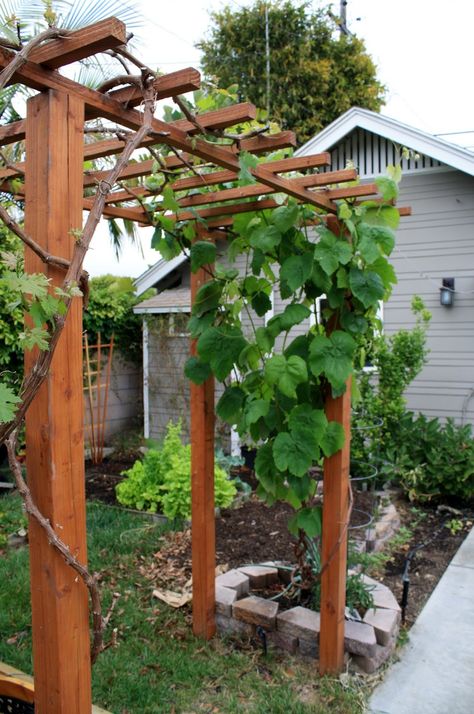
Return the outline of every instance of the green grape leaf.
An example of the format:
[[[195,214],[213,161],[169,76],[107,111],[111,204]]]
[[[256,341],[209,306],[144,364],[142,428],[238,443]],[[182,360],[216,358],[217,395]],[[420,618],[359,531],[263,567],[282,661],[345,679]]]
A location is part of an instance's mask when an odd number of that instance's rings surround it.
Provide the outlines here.
[[[177,212],[181,210],[181,208],[178,202],[175,197],[173,190],[169,185],[164,187],[162,194],[163,196],[162,204],[161,204],[164,209],[172,211]]]
[[[329,338],[323,335],[316,335],[313,339],[310,345],[310,353],[309,362],[311,370],[315,376],[324,374],[334,389],[343,389],[346,381],[351,373],[353,364],[353,357],[356,346],[356,343],[350,335],[341,331],[336,331],[331,334]]]
[[[385,257],[382,256],[370,266],[372,271],[379,275],[384,285],[385,289],[389,289],[392,285],[397,283],[397,277],[394,270],[393,266],[389,263]]]
[[[0,381],[0,423],[10,422],[14,417],[17,409],[16,405],[20,403],[21,399],[6,385]]]
[[[299,210],[297,205],[292,205],[288,206],[281,206],[273,210],[271,217],[271,221],[279,230],[282,234],[284,233],[294,226],[298,216]]]
[[[283,472],[288,471],[295,476],[300,477],[307,473],[313,462],[313,452],[305,440],[295,439],[287,432],[282,432],[278,434],[273,443],[273,455],[275,463],[278,469]]]
[[[247,403],[245,410],[244,418],[247,425],[250,425],[258,421],[261,417],[265,417],[269,413],[270,404],[268,401],[261,399],[257,399]]]
[[[308,377],[306,363],[303,359],[295,355],[290,356],[287,360],[283,355],[274,355],[265,363],[265,375],[270,385],[276,385],[281,392],[286,396],[292,398],[296,397],[296,387],[300,384],[306,381]]]
[[[310,316],[311,312],[305,305],[294,303],[286,306],[282,314],[278,316],[282,329],[286,331],[291,329],[292,327],[306,319]]]
[[[367,208],[364,217],[365,223],[379,225],[385,225],[394,230],[398,228],[400,220],[400,215],[398,210],[393,206],[380,206]]]
[[[273,473],[276,469],[273,457],[273,449],[272,442],[267,442],[267,443],[259,447],[257,453],[255,461],[255,470],[258,477],[260,478]]]
[[[212,374],[210,366],[207,362],[203,362],[193,355],[185,362],[184,372],[187,378],[191,380],[194,383],[200,385],[204,383]]]
[[[275,339],[272,335],[269,330],[264,327],[258,327],[255,333],[256,342],[260,350],[265,354],[269,354],[272,350],[275,343]]]
[[[378,190],[382,196],[383,200],[388,202],[394,200],[398,197],[398,186],[396,182],[389,178],[385,177],[379,177],[375,179]]]
[[[340,318],[341,326],[348,332],[354,335],[363,334],[367,331],[368,325],[366,318],[348,311],[343,311]]]
[[[302,404],[293,408],[289,415],[288,424],[291,433],[297,432],[302,435],[305,431],[309,439],[312,438],[318,445],[325,432],[328,424],[327,419],[323,410],[315,410],[308,404]]]
[[[191,272],[196,273],[198,269],[205,265],[214,263],[216,256],[216,247],[213,242],[205,241],[197,241],[192,246],[190,251],[191,265]]]
[[[377,272],[371,271],[363,271],[353,266],[350,271],[349,279],[351,291],[355,297],[361,301],[365,308],[376,305],[379,300],[383,299],[385,292],[385,287],[381,277]]]
[[[256,183],[256,180],[250,170],[258,165],[258,158],[254,155],[248,152],[244,151],[239,153],[239,161],[240,171],[238,177],[239,181],[241,185],[247,185]]]
[[[312,254],[306,254],[304,255],[293,255],[286,259],[281,266],[280,275],[281,280],[285,282],[293,292],[302,286],[309,278],[312,272]]]
[[[196,295],[192,311],[192,316],[200,317],[211,310],[215,310],[220,305],[224,284],[220,281],[211,280],[200,287]]]
[[[229,423],[233,424],[237,422],[241,407],[245,398],[245,394],[241,388],[237,386],[228,386],[220,398],[216,406],[216,414],[224,420]]]
[[[345,436],[343,427],[339,422],[331,421],[328,424],[321,441],[321,447],[324,454],[327,457],[331,456],[342,448],[345,440]]]
[[[272,302],[270,298],[266,293],[262,291],[258,291],[252,296],[251,303],[252,307],[255,311],[258,316],[262,316],[272,309]]]
[[[345,265],[352,259],[352,248],[350,244],[343,239],[336,237],[329,229],[325,229],[320,233],[321,237],[315,247],[314,256],[326,274],[331,276],[338,268],[340,264]]]
[[[208,328],[200,337],[197,344],[198,355],[205,361],[209,362],[211,368],[217,379],[222,381],[229,374],[243,349],[246,347],[247,343],[240,329],[236,327],[221,326],[220,328],[212,327]]]
[[[250,234],[249,242],[252,247],[261,251],[264,253],[272,252],[277,247],[281,241],[281,237],[282,235],[279,229],[273,225],[264,225],[257,228]]]
[[[296,519],[297,528],[304,531],[309,538],[314,538],[321,535],[322,529],[322,511],[320,506],[319,507],[305,508],[298,512]]]
[[[291,474],[288,475],[287,480],[290,487],[299,501],[300,503],[294,507],[298,508],[301,506],[301,502],[305,500],[312,495],[311,490],[312,492],[314,482],[306,473],[300,477],[296,477]]]
[[[200,317],[194,316],[189,319],[188,324],[188,329],[192,338],[197,338],[206,330],[213,324],[214,318],[214,314],[211,312],[209,312]]]

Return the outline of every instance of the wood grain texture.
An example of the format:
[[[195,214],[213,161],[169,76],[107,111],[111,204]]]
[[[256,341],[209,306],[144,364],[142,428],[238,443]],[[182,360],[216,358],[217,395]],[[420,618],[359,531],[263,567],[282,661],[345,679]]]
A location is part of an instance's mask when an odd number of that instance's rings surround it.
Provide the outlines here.
[[[191,435],[192,455],[191,459],[192,489],[192,566],[193,588],[193,631],[195,635],[209,640],[215,633],[215,560],[214,465],[214,379],[212,375],[203,385],[191,384],[190,396],[191,404]],[[193,304],[197,291],[208,279],[207,271],[203,268],[191,276],[191,300]],[[191,353],[196,355],[196,340],[191,341]],[[199,239],[205,238],[201,232]]]
[[[349,513],[349,485],[351,389],[349,379],[346,385],[346,392],[340,398],[327,397],[325,411],[328,421],[336,421],[343,425],[345,436],[344,447],[332,456],[324,460],[324,485],[322,547],[321,559],[323,568],[328,563],[327,569],[323,570],[321,582],[320,672],[322,675],[342,672],[344,665],[344,623],[347,553],[347,533]]]
[[[82,374],[82,298],[75,298],[53,360],[50,372],[27,413],[26,430],[28,483],[35,502],[70,549],[82,562],[86,562],[85,500]],[[43,530],[31,519],[29,529],[35,692],[35,711],[39,714],[91,714],[88,593],[84,584],[48,542]],[[51,91],[36,96],[28,101],[26,147],[28,159],[25,180],[26,193],[25,230],[48,252],[69,259],[73,253],[74,238],[69,231],[82,227],[83,104],[79,98]],[[25,266],[27,272],[43,272],[44,264],[26,247]],[[47,273],[53,284],[59,284],[65,275],[57,269],[49,267]],[[26,353],[25,370],[31,369],[34,355]]]
[[[113,49],[126,44],[127,40],[126,28],[123,22],[114,17],[110,17],[73,32],[63,38],[51,40],[34,49],[29,56],[29,61],[38,64],[42,64],[51,69],[56,69],[62,66],[84,59],[104,50]]]
[[[187,68],[163,75],[156,78],[153,83],[156,100],[159,100],[199,89],[201,83],[201,79],[199,71],[193,68]],[[111,91],[107,95],[116,101],[126,103],[128,107],[138,106],[143,100],[143,93],[138,86],[129,86]]]

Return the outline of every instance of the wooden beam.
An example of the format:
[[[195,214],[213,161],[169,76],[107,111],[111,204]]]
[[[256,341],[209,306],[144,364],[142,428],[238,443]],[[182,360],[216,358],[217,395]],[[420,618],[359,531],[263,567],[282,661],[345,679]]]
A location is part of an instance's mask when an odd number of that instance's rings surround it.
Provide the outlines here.
[[[26,440],[28,484],[35,502],[65,543],[81,562],[86,563],[85,491],[83,426],[82,353],[82,298],[75,297],[47,377],[26,415]],[[39,714],[91,714],[91,704],[88,593],[83,582],[50,543],[43,529],[31,517],[29,528],[35,698],[35,711]],[[63,92],[48,91],[27,100],[27,145],[25,230],[46,252],[71,259],[75,241],[72,231],[82,229],[82,186],[84,105],[77,96],[68,96]],[[29,273],[45,272],[55,285],[61,284],[65,272],[44,265],[35,253],[25,247],[25,271]],[[35,356],[26,351],[25,367],[27,374],[33,365]]]
[[[6,145],[21,141],[25,139],[25,128],[26,124],[25,120],[18,121],[7,124],[0,127],[0,147]]]
[[[342,396],[335,398],[329,396],[326,401],[325,411],[328,421],[336,421],[343,426],[345,437],[344,447],[332,456],[324,460],[324,482],[322,546],[321,559],[322,564],[321,591],[321,623],[319,657],[321,675],[341,673],[344,667],[345,592],[346,586],[347,551],[347,540],[349,512],[349,487],[351,388],[349,379],[346,385],[346,391]]]
[[[97,22],[86,27],[72,32],[63,38],[51,40],[37,47],[30,53],[28,58],[30,62],[44,65],[51,69],[56,69],[60,67],[86,58],[109,49],[113,49],[126,44],[127,40],[127,34],[125,24],[116,18],[112,17]]]
[[[243,150],[259,155],[267,152],[285,148],[295,148],[297,144],[295,132],[289,131],[284,131],[273,134],[262,135],[242,140],[239,147],[235,145],[231,148],[236,153]]]
[[[261,195],[272,193],[272,189],[258,185],[224,190],[193,196],[180,201],[180,206],[203,205],[217,201],[234,200],[235,198]],[[195,176],[177,180],[170,185],[175,192],[194,188],[198,188],[236,181],[239,176],[234,172],[222,171],[203,174],[199,177]],[[354,180],[357,172],[353,169],[317,174],[312,174],[292,180],[299,185],[308,186],[320,186]],[[150,191],[143,187],[135,187],[127,191],[118,191],[107,198],[107,203],[117,203],[131,200],[131,193],[142,198],[158,195],[156,191]],[[244,194],[236,194],[227,198],[225,196],[229,191],[248,192]],[[273,163],[281,162],[267,162],[266,166],[271,167]],[[189,199],[190,203],[184,203]]]
[[[214,379],[212,375],[201,386],[191,382],[191,455],[192,495],[192,525],[193,631],[196,636],[209,640],[215,633],[215,547],[214,460]],[[193,304],[198,290],[209,278],[204,267],[197,272],[191,274],[191,304]],[[196,340],[191,341],[191,353],[196,354]],[[204,238],[201,228],[198,226],[199,240]]]
[[[240,142],[240,149],[251,152],[258,155],[270,150],[285,148],[295,145],[291,141],[294,136],[293,132],[282,132],[272,135],[245,139]],[[101,141],[89,142],[84,144],[84,159],[88,161],[121,153],[126,142],[118,139],[110,139]],[[24,120],[0,128],[0,145],[13,143],[24,138]],[[166,169],[187,168],[183,158],[189,163],[193,163],[193,156],[185,152],[182,158],[172,155],[165,157]],[[24,169],[24,162],[15,164],[16,170],[8,169],[0,169],[0,179],[13,178],[23,175]],[[157,140],[154,136],[143,141],[141,147],[157,145]],[[212,120],[206,120],[207,128],[213,128]],[[214,113],[210,112],[202,116],[201,120]],[[227,147],[232,153],[236,153],[233,147]],[[143,176],[151,171],[145,170]],[[255,139],[260,139],[256,144]],[[231,174],[236,175],[235,171]]]
[[[138,222],[144,224],[150,224],[150,220],[148,215],[144,209],[140,206],[136,207],[126,207],[124,208],[107,205],[104,207],[103,216],[110,218],[118,218]],[[93,198],[83,198],[83,209],[87,211],[91,210],[93,203]]]
[[[212,192],[197,194],[179,200],[180,207],[185,207],[211,204],[220,202],[233,201],[241,199],[274,193],[275,189],[259,184],[255,184],[247,186],[228,189],[224,189]],[[369,195],[377,192],[377,187],[373,184],[364,189],[363,194],[359,191],[359,187],[327,190],[318,194],[331,200],[340,198],[353,196],[353,191],[357,190],[357,195]],[[327,174],[311,174],[306,176],[291,179],[291,185],[302,188],[325,186],[328,184]]]
[[[253,121],[256,117],[257,111],[253,104],[247,102],[233,105],[216,110],[196,115],[196,120],[204,129],[221,130],[243,122]],[[187,119],[181,119],[172,123],[178,128],[192,134],[198,133],[199,129],[191,122]]]
[[[143,124],[143,114],[132,109],[126,109],[119,103],[111,98],[70,80],[56,72],[38,66],[27,61],[13,76],[11,82],[20,82],[40,91],[49,88],[61,90],[80,97],[93,113],[132,129],[136,130]],[[174,126],[155,118],[152,122],[150,135],[155,135],[156,140],[181,151],[186,151],[206,161],[210,161],[223,168],[235,171],[240,169],[238,159],[229,149],[195,138],[191,138]],[[336,212],[336,206],[329,201],[316,198],[308,190],[294,188],[290,182],[272,174],[258,166],[251,171],[257,179],[266,185],[289,194],[299,199],[332,212]],[[0,48],[0,68],[8,65],[15,55],[4,48]]]
[[[190,67],[157,77],[153,83],[156,99],[159,100],[199,89],[201,85],[201,77],[199,71]],[[133,85],[110,91],[107,96],[121,103],[126,103],[128,107],[133,107],[139,105],[143,100],[143,93],[139,87]]]

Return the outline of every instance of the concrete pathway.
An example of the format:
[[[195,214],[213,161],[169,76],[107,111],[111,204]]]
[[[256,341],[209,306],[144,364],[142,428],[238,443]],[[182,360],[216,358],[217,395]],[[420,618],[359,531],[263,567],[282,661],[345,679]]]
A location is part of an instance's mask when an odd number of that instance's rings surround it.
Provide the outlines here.
[[[369,714],[474,714],[474,532],[473,528],[454,557],[411,630],[407,646],[401,651],[401,660],[391,667],[381,685],[376,688],[369,702]]]

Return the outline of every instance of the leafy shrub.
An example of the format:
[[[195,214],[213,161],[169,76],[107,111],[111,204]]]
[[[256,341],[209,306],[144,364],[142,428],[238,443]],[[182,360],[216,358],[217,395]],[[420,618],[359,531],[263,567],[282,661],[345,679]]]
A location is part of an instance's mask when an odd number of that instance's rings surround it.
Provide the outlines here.
[[[399,431],[394,458],[395,471],[398,475],[399,481],[411,500],[423,501],[440,498],[451,497],[468,500],[474,497],[474,441],[470,425],[458,426],[450,418],[445,424],[436,419],[429,419],[422,415],[415,415],[409,411],[399,423]]]
[[[399,426],[407,412],[404,392],[422,369],[427,360],[426,335],[431,317],[420,297],[414,296],[412,300],[412,311],[417,321],[411,330],[403,329],[390,336],[381,333],[375,338],[371,347],[371,360],[376,370],[375,374],[365,371],[360,372],[357,377],[357,388],[359,403],[354,414],[351,441],[351,474],[363,477],[368,474],[367,464],[374,464],[380,468],[381,482],[392,476],[392,465],[397,457],[400,432]]]
[[[181,422],[175,425],[170,422],[167,427],[167,432],[161,449],[150,449],[144,457],[143,461],[137,460],[132,468],[124,472],[125,478],[116,488],[117,500],[124,505],[152,512],[161,511],[169,518],[189,518],[191,514],[191,447],[181,442]],[[216,465],[215,472],[215,502],[217,507],[226,507],[231,503],[236,493],[236,488],[223,469]]]

